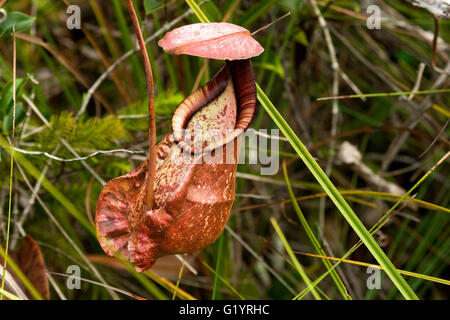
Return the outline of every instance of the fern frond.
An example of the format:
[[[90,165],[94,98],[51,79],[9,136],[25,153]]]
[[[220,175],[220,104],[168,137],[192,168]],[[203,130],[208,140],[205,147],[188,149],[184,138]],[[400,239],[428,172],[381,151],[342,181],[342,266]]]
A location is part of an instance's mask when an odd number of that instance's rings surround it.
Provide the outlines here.
[[[118,118],[112,115],[109,115],[103,118],[90,118],[86,121],[77,125],[73,131],[69,139],[69,143],[76,148],[88,150],[93,150],[106,149],[117,146],[119,141],[128,141],[131,137]]]
[[[52,116],[50,122],[51,126],[39,133],[37,138],[42,150],[49,152],[53,150],[59,142],[60,137],[66,139],[72,147],[81,152],[86,151],[109,149],[117,146],[120,141],[125,141],[130,140],[131,136],[119,119],[115,116],[109,115],[103,118],[90,118],[85,121],[79,120],[77,121],[72,113],[67,112],[63,112],[56,116]]]

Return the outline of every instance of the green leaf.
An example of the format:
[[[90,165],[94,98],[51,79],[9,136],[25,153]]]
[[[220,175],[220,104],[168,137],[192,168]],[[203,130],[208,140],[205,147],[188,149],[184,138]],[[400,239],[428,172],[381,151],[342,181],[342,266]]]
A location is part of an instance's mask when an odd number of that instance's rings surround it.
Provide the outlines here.
[[[47,190],[59,203],[93,235],[95,235],[95,229],[89,221],[65,195],[61,190],[54,185],[44,176],[42,176],[41,170],[35,167],[23,154],[14,151],[14,159],[32,176],[37,180],[40,180],[43,188]],[[67,215],[65,210],[57,210],[55,213],[65,229],[69,234],[70,237],[74,240],[77,245],[81,246],[79,240],[70,225],[66,224]],[[8,141],[0,133],[0,148],[4,150],[11,155],[11,147]],[[0,247],[0,256],[1,254],[1,245]],[[11,262],[7,263],[11,266]]]
[[[266,0],[262,1],[258,1],[256,5],[253,6],[243,14],[239,20],[238,24],[246,28],[248,28],[260,17],[266,15],[271,8],[278,1],[276,0]]]
[[[3,89],[1,94],[0,101],[0,116],[3,117],[9,114],[10,111],[13,104],[13,82],[9,81]],[[20,91],[24,86],[26,83],[28,79],[26,78],[18,78],[20,79],[16,79],[16,99],[18,96]]]
[[[5,134],[9,134],[12,132],[13,122],[13,113],[14,111],[12,107],[10,111],[3,119],[3,131]],[[17,126],[20,122],[24,120],[26,113],[21,102],[16,104],[15,125]]]
[[[160,2],[156,0],[144,0],[144,7],[146,15],[147,15],[160,8],[163,7],[163,4]]]
[[[256,68],[262,68],[269,71],[275,72],[280,78],[284,79],[285,75],[285,72],[281,62],[280,56],[274,52],[269,50],[265,53],[266,56],[264,60],[260,59],[256,60],[253,64]]]
[[[273,226],[290,258],[295,268],[307,286],[309,287],[313,284],[302,266],[296,257],[292,249],[284,235],[275,219],[272,217],[269,219]],[[322,300],[319,294],[316,289],[317,288],[312,288],[311,291],[312,294],[316,300]]]
[[[254,65],[257,68],[261,68],[270,71],[275,72],[280,78],[284,79],[285,75],[284,70],[280,64],[279,63],[273,64],[266,62],[260,62],[262,63],[255,62]]]
[[[166,91],[168,92],[163,92],[157,95],[155,99],[155,105],[157,105],[155,112],[157,115],[168,116],[172,115],[172,114],[180,103],[184,100],[184,97],[182,93],[173,91]]]
[[[184,95],[180,92],[172,90],[164,91],[158,93],[155,98],[155,111],[156,115],[165,116],[171,116],[177,107],[184,99]],[[147,100],[145,100],[140,102],[134,103],[122,109],[118,110],[118,115],[141,115],[148,114],[148,107]],[[148,120],[146,119],[146,125],[148,125]]]
[[[8,15],[5,21],[3,21],[0,25],[0,37],[1,37],[12,32],[14,26],[16,32],[26,30],[32,25],[36,18],[28,15],[21,12],[10,12],[12,13],[8,13]]]
[[[202,5],[202,9],[205,13],[206,16],[209,17],[210,20],[214,21],[218,21],[222,20],[223,16],[226,12],[227,11],[221,11],[214,2],[210,1],[208,1],[203,4]]]
[[[61,114],[52,116],[50,120],[51,126],[47,127],[41,132],[37,136],[43,151],[50,151],[54,149],[59,142],[61,138],[66,139],[69,144],[74,148],[82,152],[89,150],[108,149],[117,146],[117,140],[125,141],[131,138],[131,136],[122,124],[120,120],[112,115],[108,115],[102,118],[89,118],[85,121],[76,119],[72,113],[68,112],[62,112]],[[61,156],[65,156],[63,152]]]
[[[200,22],[205,23],[210,22],[210,20],[208,18],[198,5],[194,0],[185,0],[186,2],[193,11],[197,17],[200,21]]]
[[[299,43],[307,47],[309,44],[307,37],[304,31],[302,30],[301,30],[294,36],[294,40]]]

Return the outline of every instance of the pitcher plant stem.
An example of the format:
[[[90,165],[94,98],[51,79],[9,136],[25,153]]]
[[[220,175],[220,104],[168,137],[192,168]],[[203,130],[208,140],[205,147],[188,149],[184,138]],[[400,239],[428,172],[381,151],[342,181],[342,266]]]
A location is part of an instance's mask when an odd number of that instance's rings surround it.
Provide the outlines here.
[[[147,79],[148,99],[149,127],[149,162],[148,171],[147,188],[145,202],[147,210],[151,210],[153,206],[154,183],[156,167],[156,127],[155,120],[154,97],[154,86],[152,70],[141,28],[133,5],[132,0],[127,0],[127,2],[134,26],[139,44],[141,53],[143,58],[145,71]]]

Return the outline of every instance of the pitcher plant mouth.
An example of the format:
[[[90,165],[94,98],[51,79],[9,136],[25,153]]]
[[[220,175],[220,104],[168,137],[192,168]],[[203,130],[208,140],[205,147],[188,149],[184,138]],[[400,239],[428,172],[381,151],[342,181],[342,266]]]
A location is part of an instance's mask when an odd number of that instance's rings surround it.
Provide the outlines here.
[[[254,76],[252,66],[250,59],[241,60],[226,61],[226,65],[204,86],[190,95],[178,106],[173,115],[172,122],[173,138],[175,142],[185,153],[195,155],[207,153],[223,147],[244,133],[253,119],[256,109],[256,89]],[[226,133],[225,137],[212,142],[207,145],[203,145],[199,148],[195,145],[190,137],[186,137],[186,130],[189,122],[193,115],[212,100],[223,92],[231,79],[234,89],[237,107],[236,123],[232,131]]]

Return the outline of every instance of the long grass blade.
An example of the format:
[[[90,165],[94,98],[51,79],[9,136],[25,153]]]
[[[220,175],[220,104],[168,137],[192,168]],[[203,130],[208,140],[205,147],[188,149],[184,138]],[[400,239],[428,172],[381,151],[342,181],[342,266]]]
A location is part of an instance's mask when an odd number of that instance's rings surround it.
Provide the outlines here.
[[[221,261],[221,257],[223,242],[223,237],[224,237],[223,233],[222,233],[219,238],[219,245],[217,255],[216,268],[214,277],[213,290],[211,300],[215,300],[216,298],[217,289],[219,272],[220,270]]]
[[[354,195],[374,198],[392,202],[397,201],[403,196],[384,192],[365,190],[339,190],[340,194],[345,197],[354,201],[358,201],[363,204],[368,205],[369,204],[359,198],[351,197]],[[430,210],[436,211],[440,211],[446,213],[450,213],[450,209],[436,204],[412,197],[407,196],[403,198],[403,201],[408,202],[412,202],[423,208]],[[283,200],[279,200],[267,203],[251,205],[245,206],[238,208],[238,211],[243,211],[263,207],[287,203],[291,202],[291,199],[287,199]],[[327,192],[323,192],[297,197],[295,199],[300,202],[327,196]],[[374,205],[369,205],[372,207]]]
[[[429,94],[446,93],[450,93],[450,89],[436,89],[432,90],[412,91],[395,92],[381,93],[358,94],[356,95],[347,95],[330,97],[326,97],[318,98],[317,101],[336,100],[355,98],[363,98],[386,97],[394,96],[411,95],[422,95]]]
[[[217,278],[222,281],[227,288],[228,288],[237,296],[242,300],[246,300],[246,298],[241,294],[225,279],[221,276],[217,274]],[[215,275],[216,275],[216,271],[203,260],[202,259],[202,264],[212,273]]]
[[[379,220],[370,230],[370,233],[373,234],[377,231],[386,223],[386,219],[391,212],[402,203],[406,197],[414,191],[434,170],[443,162],[450,156],[450,150],[429,170],[427,172],[412,188],[408,190],[408,192],[404,194],[390,210],[384,215]],[[305,289],[297,295],[294,299],[300,298],[307,294],[310,290],[327,276],[331,271],[327,271],[317,279],[313,283],[311,287]],[[361,240],[354,245],[351,249],[346,252],[332,268],[333,269],[337,267],[342,261],[348,257],[362,244]]]
[[[11,293],[3,289],[0,289],[0,294],[1,296],[5,296],[7,298],[11,300],[24,300]]]
[[[3,269],[1,288],[3,290],[5,287],[6,271],[7,263],[8,259],[7,259],[9,248],[9,243],[11,220],[12,201],[13,185],[14,154],[15,131],[16,111],[16,45],[15,28],[13,25],[13,91],[13,109],[12,132],[10,150],[11,157],[10,160],[11,161],[10,166],[9,192],[8,212],[6,237],[5,254]],[[0,301],[3,297],[0,292]]]
[[[311,281],[301,265],[295,255],[288,242],[275,219],[271,216],[270,220],[274,228],[282,242],[297,271],[300,275],[303,280],[307,285],[307,286],[311,286]],[[316,290],[316,288],[312,288],[311,291],[312,294],[316,300],[322,300],[319,294]]]
[[[392,263],[373,238],[330,180],[311,155],[306,148],[275,107],[261,88],[257,84],[258,99],[264,108],[274,121],[299,155],[302,160],[337,207],[341,213],[351,226],[358,236],[375,258],[379,262],[395,285],[406,299],[418,299],[418,298],[404,279],[396,270]]]
[[[292,188],[290,182],[287,171],[286,163],[283,161],[283,172],[285,179],[288,191],[294,208],[300,221],[302,226],[304,229],[314,248],[319,255],[325,256],[325,252],[318,241],[310,227],[296,199]],[[336,270],[331,270],[332,266],[329,260],[324,259],[322,260],[327,270],[331,271],[331,276],[338,290],[344,299],[351,300],[346,288],[336,271]]]
[[[0,257],[1,257],[7,262],[10,269],[14,272],[25,287],[35,299],[39,300],[43,300],[42,296],[40,294],[34,286],[30,281],[20,269],[14,261],[8,256],[6,251],[0,245]],[[4,288],[1,289],[4,290]]]

